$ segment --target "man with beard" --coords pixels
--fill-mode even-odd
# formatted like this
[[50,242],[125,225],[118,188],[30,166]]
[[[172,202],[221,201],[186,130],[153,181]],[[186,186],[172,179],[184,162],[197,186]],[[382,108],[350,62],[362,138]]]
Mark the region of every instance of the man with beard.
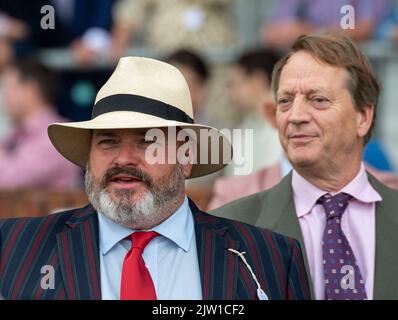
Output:
[[[296,240],[242,223],[212,216],[200,211],[184,192],[184,179],[202,176],[221,169],[230,161],[231,145],[227,138],[216,129],[194,123],[191,99],[187,83],[180,72],[169,64],[146,58],[127,57],[121,59],[115,71],[99,92],[89,121],[49,125],[48,132],[51,142],[63,156],[74,163],[86,168],[86,189],[90,202],[85,208],[72,210],[40,218],[19,218],[0,222],[0,292],[7,299],[254,299],[310,299],[309,288],[299,245]],[[214,153],[222,157],[217,163],[212,162]],[[207,137],[202,131],[210,133]]]

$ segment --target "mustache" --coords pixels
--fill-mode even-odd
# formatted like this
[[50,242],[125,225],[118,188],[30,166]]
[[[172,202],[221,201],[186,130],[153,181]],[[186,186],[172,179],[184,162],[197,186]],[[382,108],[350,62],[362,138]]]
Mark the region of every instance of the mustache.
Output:
[[107,170],[104,175],[101,181],[100,186],[102,189],[106,187],[111,181],[113,177],[114,176],[120,174],[125,174],[134,176],[141,180],[141,181],[149,187],[153,186],[152,180],[148,174],[147,174],[143,171],[139,169],[138,168],[125,166],[126,167],[113,167]]

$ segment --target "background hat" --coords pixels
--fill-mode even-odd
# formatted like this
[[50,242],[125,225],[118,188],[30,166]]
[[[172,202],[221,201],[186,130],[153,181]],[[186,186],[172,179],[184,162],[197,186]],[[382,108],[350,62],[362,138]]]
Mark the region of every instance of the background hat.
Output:
[[[218,130],[212,127],[194,123],[191,98],[188,86],[185,79],[178,69],[169,64],[153,59],[138,57],[122,57],[115,70],[108,80],[98,92],[93,108],[91,120],[78,122],[51,124],[48,128],[48,135],[53,145],[65,158],[85,169],[87,163],[91,144],[92,129],[120,129],[176,127],[193,129],[196,133],[197,151],[197,164],[193,164],[192,172],[189,178],[202,176],[220,170],[228,164],[232,157],[232,147],[230,141]],[[201,128],[212,132],[213,138],[201,138],[200,132]],[[214,164],[211,163],[213,153],[218,153],[219,162]],[[202,152],[207,152],[207,162],[200,163]],[[228,158],[223,160],[224,154]]]

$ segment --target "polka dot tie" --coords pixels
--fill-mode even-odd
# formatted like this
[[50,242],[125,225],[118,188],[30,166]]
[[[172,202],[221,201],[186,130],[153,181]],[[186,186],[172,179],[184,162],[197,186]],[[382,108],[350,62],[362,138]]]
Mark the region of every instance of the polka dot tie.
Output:
[[318,201],[324,208],[327,220],[322,240],[325,289],[325,299],[330,300],[366,300],[367,298],[363,280],[354,255],[350,245],[341,228],[341,218],[348,205],[352,197],[345,193],[340,193],[334,196],[327,194],[321,197]]

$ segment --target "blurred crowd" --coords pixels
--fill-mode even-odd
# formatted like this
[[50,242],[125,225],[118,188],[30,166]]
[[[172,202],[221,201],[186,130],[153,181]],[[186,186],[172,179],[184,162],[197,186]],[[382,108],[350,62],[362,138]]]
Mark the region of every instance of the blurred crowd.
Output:
[[[0,189],[31,188],[48,188],[66,190],[82,187],[82,173],[80,169],[62,159],[48,141],[47,128],[49,123],[69,120],[84,120],[76,107],[71,105],[67,113],[65,107],[71,100],[60,93],[70,70],[53,69],[39,56],[43,49],[61,48],[69,52],[74,64],[74,81],[91,70],[96,70],[98,61],[104,61],[110,71],[121,57],[139,47],[151,48],[161,53],[161,58],[177,67],[187,80],[191,92],[196,122],[230,128],[253,129],[254,148],[252,156],[253,166],[245,180],[231,179],[234,174],[234,165],[229,166],[222,173],[190,182],[190,186],[205,186],[210,192],[210,207],[214,208],[237,197],[271,187],[290,171],[290,165],[284,156],[275,127],[274,115],[275,107],[270,87],[272,69],[275,63],[299,35],[309,33],[345,33],[357,42],[383,41],[398,45],[398,2],[391,0],[288,0],[281,1],[251,0],[0,0]],[[370,141],[363,155],[368,166],[388,184],[398,189],[398,183],[393,174],[398,172],[395,166],[398,161],[387,152],[382,140],[376,137]],[[241,30],[251,17],[238,19],[240,7],[254,5],[265,10],[257,14],[261,19],[250,47],[242,36]],[[226,195],[228,187],[234,185],[245,186],[244,194]],[[221,64],[209,57],[214,53],[229,55]],[[45,5],[51,5],[54,13],[42,10]],[[68,96],[79,96],[71,87]],[[54,28],[43,28],[43,24],[49,26],[53,18]],[[346,21],[347,29],[342,28],[342,20]],[[80,87],[81,96],[88,93]],[[350,7],[354,9],[354,16],[350,16]],[[355,28],[349,29],[351,18]],[[87,101],[92,104],[94,95]]]

